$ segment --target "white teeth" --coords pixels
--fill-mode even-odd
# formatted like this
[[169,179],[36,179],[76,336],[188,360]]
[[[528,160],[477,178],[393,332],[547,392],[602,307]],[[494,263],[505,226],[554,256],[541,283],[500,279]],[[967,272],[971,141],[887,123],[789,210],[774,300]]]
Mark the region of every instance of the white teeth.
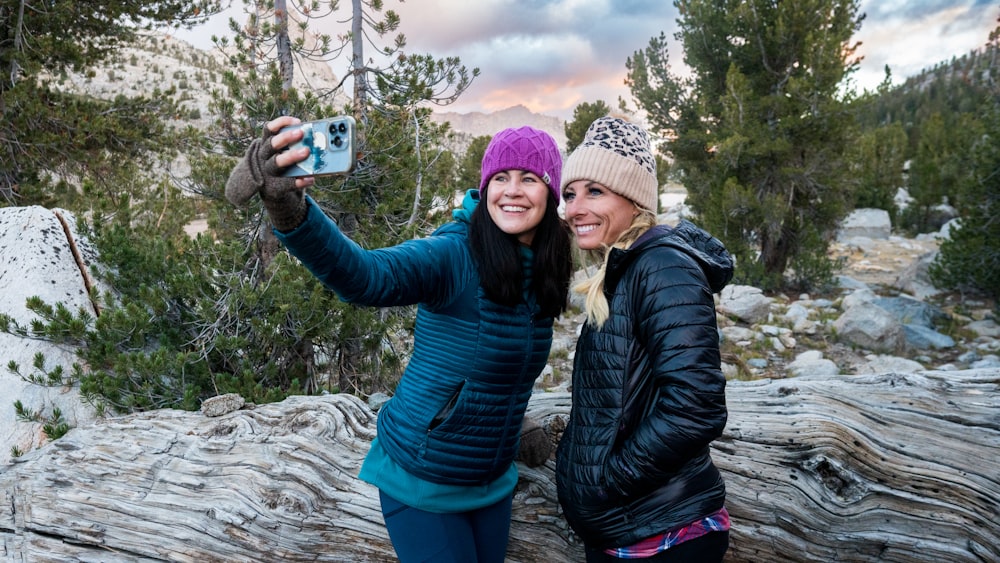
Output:
[[586,234],[584,233],[590,232],[598,228],[594,225],[584,225],[586,226],[581,226],[577,227],[577,230],[578,234]]
[[506,212],[523,212],[527,210],[528,209],[524,207],[514,206],[502,206],[501,209]]

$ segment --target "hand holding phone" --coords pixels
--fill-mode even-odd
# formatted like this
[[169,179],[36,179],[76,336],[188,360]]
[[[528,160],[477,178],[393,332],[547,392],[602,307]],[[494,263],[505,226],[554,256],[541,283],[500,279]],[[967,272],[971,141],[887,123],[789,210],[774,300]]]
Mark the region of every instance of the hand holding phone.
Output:
[[297,129],[303,130],[303,139],[290,145],[286,150],[292,150],[305,147],[311,152],[305,159],[286,168],[282,175],[288,177],[319,176],[349,173],[356,164],[355,133],[356,122],[351,116],[339,116],[331,118],[301,123],[283,128],[280,132]]

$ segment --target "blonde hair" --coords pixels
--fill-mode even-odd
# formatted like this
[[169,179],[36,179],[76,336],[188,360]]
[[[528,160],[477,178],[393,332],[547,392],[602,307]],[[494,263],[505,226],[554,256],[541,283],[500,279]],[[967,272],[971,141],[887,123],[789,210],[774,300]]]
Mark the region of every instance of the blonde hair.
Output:
[[585,296],[584,306],[587,317],[587,323],[596,328],[601,328],[610,315],[608,302],[604,292],[605,278],[608,261],[612,248],[627,249],[633,245],[643,233],[658,223],[654,212],[636,206],[638,213],[628,228],[622,232],[614,243],[599,250],[585,251],[584,261],[600,262],[599,268],[592,276],[573,287],[574,292]]

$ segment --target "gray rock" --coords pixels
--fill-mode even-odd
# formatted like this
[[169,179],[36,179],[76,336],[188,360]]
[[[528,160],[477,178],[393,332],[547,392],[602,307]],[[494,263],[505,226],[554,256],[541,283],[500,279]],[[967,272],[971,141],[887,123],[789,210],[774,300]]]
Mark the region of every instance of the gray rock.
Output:
[[236,411],[242,408],[245,404],[245,400],[241,395],[234,393],[230,393],[209,398],[203,401],[200,409],[203,414],[208,417],[216,417]]
[[958,218],[958,213],[957,209],[950,205],[946,201],[931,208],[928,220],[928,226],[935,231],[938,231],[951,221]]
[[813,360],[797,360],[787,365],[787,370],[790,375],[799,376],[805,375],[828,376],[833,376],[840,375],[840,369],[832,360],[822,358]]
[[[90,276],[89,269],[96,261],[96,253],[86,240],[78,235],[75,220],[69,212],[57,209],[51,210],[38,206],[0,208],[0,310],[19,325],[28,329],[37,316],[26,307],[26,300],[34,295],[50,305],[62,303],[71,311],[83,310],[96,314],[86,286],[92,283],[101,293],[108,289]],[[0,466],[10,463],[12,448],[28,453],[46,441],[41,422],[28,422],[17,418],[13,403],[17,399],[28,409],[48,418],[57,407],[70,428],[94,421],[97,416],[92,407],[83,403],[75,386],[43,386],[31,383],[5,368],[10,364],[16,364],[22,376],[35,375],[34,356],[40,353],[45,359],[44,371],[50,372],[60,366],[66,374],[71,373],[73,364],[78,361],[75,349],[39,338],[26,337],[0,332],[0,396],[5,401],[0,407]],[[74,247],[83,264],[77,263]]]
[[912,373],[924,371],[925,367],[918,362],[904,358],[885,355],[870,355],[865,358],[867,362],[868,372],[874,374],[895,372],[893,373]]
[[938,255],[938,251],[934,250],[923,254],[899,273],[894,281],[893,286],[906,292],[921,300],[939,294],[940,290],[933,285],[929,275],[929,268]]
[[975,321],[970,323],[965,327],[973,331],[978,335],[982,337],[1000,338],[1000,326],[993,319],[983,319],[985,320]]
[[797,355],[794,361],[811,361],[818,360],[823,358],[823,353],[818,350],[808,350]]
[[810,309],[798,303],[791,303],[786,310],[783,316],[784,320],[793,324],[793,325],[797,322],[807,320],[810,315]]
[[796,356],[794,361],[786,366],[789,374],[797,376],[813,374],[822,375],[840,375],[840,368],[834,362],[823,357],[823,353],[818,350],[808,350]]
[[896,353],[905,347],[906,339],[902,324],[889,313],[878,307],[860,305],[848,308],[833,324],[838,336],[841,340],[872,351]]
[[844,289],[848,289],[855,290],[868,288],[867,284],[849,276],[843,275],[836,275],[834,278],[838,286]]
[[898,187],[896,193],[893,198],[894,203],[900,211],[904,210],[915,200],[904,187]]
[[845,241],[855,237],[867,237],[873,239],[888,239],[891,233],[891,221],[888,211],[880,209],[868,208],[860,208],[851,212],[842,222],[837,236],[838,240]]
[[942,225],[936,236],[937,240],[946,240],[950,239],[951,231],[960,227],[960,218],[956,218],[949,221]]
[[859,305],[867,305],[879,298],[877,294],[866,286],[866,287],[854,291],[844,297],[841,302],[841,308],[845,311]]
[[382,392],[376,392],[369,396],[367,403],[368,405],[373,411],[378,412],[383,405],[390,400],[390,396]]
[[747,342],[745,343],[753,342],[757,337],[757,333],[748,328],[737,326],[728,326],[730,327],[725,327],[720,330],[723,337],[723,341],[727,341],[736,343]]
[[881,297],[872,301],[873,304],[887,311],[903,324],[913,324],[933,329],[936,323],[947,320],[948,316],[939,308],[921,301],[906,297]]
[[992,355],[983,356],[983,358],[970,364],[970,368],[976,369],[987,368],[996,368],[1000,367],[1000,356],[990,354]]
[[764,295],[762,290],[751,286],[739,285],[731,285],[724,288],[720,294],[720,301],[717,308],[719,312],[735,317],[740,320],[751,324],[763,322],[768,319],[772,300]]
[[973,351],[969,351],[957,356],[956,360],[964,364],[970,364],[981,359],[981,356],[977,352]]
[[908,346],[917,350],[925,350],[930,348],[939,349],[953,348],[956,342],[950,337],[934,330],[920,325],[912,324],[905,324],[904,329]]

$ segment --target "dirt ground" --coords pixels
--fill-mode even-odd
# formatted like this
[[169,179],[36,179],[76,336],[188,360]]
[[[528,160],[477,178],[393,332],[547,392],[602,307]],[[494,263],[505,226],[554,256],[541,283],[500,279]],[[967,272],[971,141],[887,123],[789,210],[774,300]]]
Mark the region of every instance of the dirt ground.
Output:
[[888,239],[867,239],[862,245],[835,243],[831,249],[831,257],[836,258],[846,258],[846,265],[841,273],[871,286],[891,287],[900,273],[922,256],[938,249],[938,243],[932,240],[905,239],[895,237]]

